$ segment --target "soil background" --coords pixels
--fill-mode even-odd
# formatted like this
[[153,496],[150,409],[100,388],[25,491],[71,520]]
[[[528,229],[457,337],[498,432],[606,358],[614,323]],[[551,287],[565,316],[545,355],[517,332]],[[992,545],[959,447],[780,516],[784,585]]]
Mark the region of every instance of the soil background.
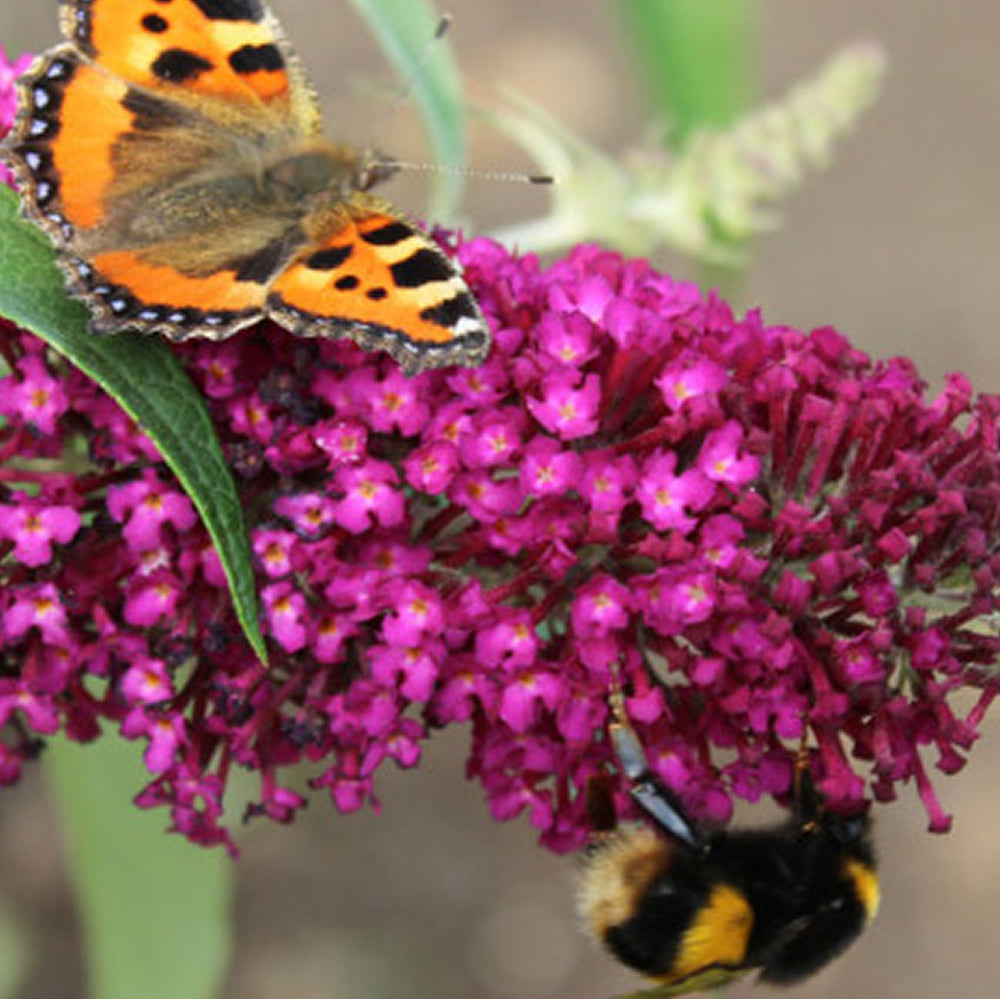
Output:
[[[840,0],[836,3],[763,0],[761,32],[764,96],[774,99],[848,41],[873,37],[886,47],[892,64],[882,99],[837,151],[834,165],[783,206],[784,226],[758,241],[742,297],[744,306],[761,305],[768,320],[807,328],[831,323],[876,357],[905,353],[916,361],[933,389],[947,371],[966,371],[980,390],[1000,388],[1000,341],[997,318],[1000,217],[1000,4],[987,0]],[[290,829],[259,822],[244,836],[236,905],[236,953],[223,993],[238,996],[608,996],[634,990],[638,983],[582,937],[573,914],[574,861],[541,851],[527,822],[492,822],[478,789],[463,781],[464,732],[434,739],[423,765],[412,773],[386,769],[378,784],[382,812],[340,817],[321,794]],[[956,821],[950,836],[932,836],[913,788],[876,812],[883,879],[883,912],[852,951],[791,995],[916,997],[996,995],[1000,988],[1000,803],[990,761],[1000,748],[1000,728],[993,722],[962,773],[947,779],[932,769],[941,799]],[[636,79],[605,3],[594,0],[452,0],[454,50],[474,96],[488,97],[500,82],[530,97],[594,143],[615,152],[636,139],[644,125]],[[33,963],[23,989],[26,996],[80,995],[84,987],[78,927],[39,767],[0,797],[0,892],[33,944]],[[364,142],[383,108],[393,76],[345,0],[273,0],[323,99],[329,134]],[[482,232],[543,210],[544,190],[472,180],[467,201],[468,229]],[[0,0],[0,40],[10,54],[47,47],[56,40],[55,2]],[[473,133],[472,161],[488,169],[529,168],[521,153],[496,134],[478,127]],[[415,114],[403,110],[382,145],[401,157],[426,158]],[[422,206],[419,181],[388,192],[418,214]],[[659,263],[686,275],[693,272],[686,262],[667,258]]]

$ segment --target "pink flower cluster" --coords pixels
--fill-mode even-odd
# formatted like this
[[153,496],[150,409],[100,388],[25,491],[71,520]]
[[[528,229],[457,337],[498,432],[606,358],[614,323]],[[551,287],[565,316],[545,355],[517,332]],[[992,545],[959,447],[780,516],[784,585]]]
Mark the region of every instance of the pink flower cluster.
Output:
[[222,343],[197,342],[176,349],[207,401],[248,516],[271,667],[258,664],[236,625],[219,563],[192,506],[141,431],[95,385],[26,332],[0,325],[0,528],[0,783],[14,782],[43,737],[59,730],[82,742],[114,730],[145,745],[151,780],[136,801],[170,808],[173,827],[198,843],[231,843],[220,814],[233,766],[260,773],[260,797],[250,812],[289,822],[306,799],[285,775],[307,771],[342,811],[375,801],[374,776],[386,760],[414,767],[433,729],[471,722],[468,767],[500,820],[526,812],[550,848],[572,850],[586,839],[583,793],[589,778],[614,766],[605,731],[609,688],[617,681],[653,765],[699,815],[727,819],[733,796],[787,795],[799,742],[812,746],[816,784],[835,808],[857,809],[865,798],[892,799],[897,783],[914,779],[935,829],[946,828],[921,752],[934,747],[940,771],[956,771],[996,690],[1000,498],[1000,400],[974,396],[958,376],[932,401],[908,361],[872,362],[834,331],[769,326],[638,262],[585,246],[547,268],[483,239],[458,248],[470,282],[495,332],[495,348],[483,367],[403,377],[394,363],[341,341],[305,342],[267,323]]

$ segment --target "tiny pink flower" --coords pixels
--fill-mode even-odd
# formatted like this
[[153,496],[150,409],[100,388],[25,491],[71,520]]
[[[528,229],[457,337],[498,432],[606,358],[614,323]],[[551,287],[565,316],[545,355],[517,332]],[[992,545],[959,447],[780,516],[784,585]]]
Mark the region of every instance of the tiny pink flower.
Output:
[[12,558],[29,567],[41,566],[51,560],[53,552],[53,543],[66,544],[77,534],[81,523],[79,514],[74,508],[64,505],[43,505],[22,495],[14,494],[18,502],[14,505],[0,504],[0,538],[6,538],[14,543]]
[[587,460],[580,489],[594,511],[602,513],[619,513],[629,500],[637,478],[637,472],[634,460],[628,456],[616,457],[597,455]]
[[27,586],[14,592],[9,596],[9,602],[0,615],[4,635],[10,641],[17,641],[32,629],[36,629],[45,642],[58,646],[68,641],[68,617],[63,598],[51,582]]
[[334,502],[332,511],[335,521],[342,527],[355,534],[361,534],[376,522],[388,528],[400,523],[404,516],[403,497],[397,488],[398,476],[394,469],[386,463],[370,459],[361,465],[336,469],[334,473],[336,488],[343,493],[342,499]]
[[277,583],[264,588],[261,597],[266,611],[271,633],[280,646],[288,652],[296,652],[306,645],[309,635],[305,622],[307,615],[305,597],[288,583]]
[[515,733],[527,731],[536,720],[543,707],[553,709],[561,700],[563,685],[549,672],[531,670],[518,673],[504,689],[500,705],[499,714],[504,723]]
[[354,420],[339,420],[320,425],[313,431],[313,437],[317,445],[328,457],[331,469],[341,465],[352,464],[363,460],[367,452],[368,432],[364,425]]
[[722,427],[712,432],[707,436],[698,458],[698,467],[708,479],[736,488],[744,486],[756,478],[760,470],[760,461],[754,456],[745,454],[741,456],[738,452],[743,441],[744,431],[735,421],[729,421]]
[[440,494],[446,491],[459,467],[458,449],[451,441],[433,441],[424,447],[416,450],[405,460],[404,466],[406,481],[412,487],[432,495]]
[[129,586],[123,613],[125,621],[132,625],[150,627],[164,619],[170,619],[174,615],[181,597],[182,589],[178,580],[166,571],[158,571],[150,575],[134,579]]
[[345,382],[345,390],[355,409],[375,431],[386,433],[396,430],[405,435],[414,434],[426,424],[429,416],[429,409],[418,391],[418,384],[408,378],[396,367],[383,378],[377,378],[371,369],[362,368],[349,375]]
[[525,452],[521,467],[525,485],[530,492],[539,496],[565,493],[570,486],[579,482],[582,468],[580,457],[576,452],[562,447],[560,443],[549,438],[538,436]]
[[523,614],[514,614],[497,624],[479,631],[476,636],[475,655],[477,661],[488,667],[521,668],[531,665],[534,661],[539,647],[538,638],[528,616]]
[[581,588],[573,603],[572,617],[574,632],[582,639],[605,635],[607,632],[623,628],[628,624],[631,602],[627,588],[610,576],[599,574]]
[[121,686],[122,693],[129,702],[134,704],[149,705],[167,702],[174,694],[173,685],[166,666],[162,661],[146,657],[142,661],[133,663],[123,675]]
[[32,354],[24,357],[17,366],[15,372],[0,379],[0,414],[10,417],[16,417],[46,435],[55,433],[57,420],[70,408],[64,384],[50,373],[41,357]]
[[552,316],[539,323],[537,334],[540,348],[554,360],[571,367],[578,368],[594,356],[595,350],[592,341],[591,324],[584,316],[572,314],[561,317]]
[[484,422],[479,426],[471,426],[468,434],[464,435],[460,445],[460,457],[467,467],[472,468],[480,467],[485,468],[511,464],[515,456],[519,452],[524,421],[521,413],[517,411],[505,411]]
[[286,531],[265,529],[257,533],[253,541],[253,550],[265,574],[271,578],[280,578],[288,575],[294,570],[294,557],[297,539],[296,535]]
[[443,610],[440,596],[431,589],[415,583],[409,583],[389,588],[389,595],[394,608],[382,623],[382,634],[389,643],[400,646],[412,646],[427,640],[427,636],[435,636],[441,632],[444,624]]
[[22,718],[35,733],[51,734],[59,731],[60,723],[60,714],[50,699],[41,694],[34,694],[17,681],[0,677],[0,726],[6,726],[13,715]]
[[682,357],[665,367],[661,375],[656,378],[655,383],[668,407],[675,412],[680,411],[684,405],[709,397],[713,397],[725,386],[727,379],[725,370],[713,361],[700,359],[696,356],[686,358]]
[[527,399],[528,410],[545,429],[558,435],[560,439],[567,441],[578,439],[594,433],[597,427],[596,417],[597,407],[600,401],[600,382],[596,375],[589,375],[584,378],[582,386],[578,385],[576,377],[557,374],[546,377],[541,386],[542,396]]
[[151,713],[141,708],[136,708],[128,714],[122,724],[122,734],[130,739],[145,737],[149,740],[143,758],[147,769],[154,774],[165,772],[170,768],[185,738],[185,726],[182,718]]
[[131,549],[137,552],[153,548],[161,543],[163,527],[170,525],[180,531],[190,530],[197,522],[197,515],[188,497],[178,490],[163,488],[154,475],[146,474],[140,479],[124,485],[111,487],[108,492],[108,509],[114,519],[124,523],[123,536]]
[[659,531],[674,529],[686,534],[697,524],[697,518],[693,515],[707,505],[712,496],[713,488],[707,477],[699,469],[690,469],[679,475],[675,474],[677,459],[675,452],[654,454],[642,467],[635,493],[645,517]]
[[319,538],[331,529],[335,522],[335,502],[327,497],[311,492],[306,493],[290,494],[279,497],[274,505],[276,513],[285,518],[300,535],[309,540]]

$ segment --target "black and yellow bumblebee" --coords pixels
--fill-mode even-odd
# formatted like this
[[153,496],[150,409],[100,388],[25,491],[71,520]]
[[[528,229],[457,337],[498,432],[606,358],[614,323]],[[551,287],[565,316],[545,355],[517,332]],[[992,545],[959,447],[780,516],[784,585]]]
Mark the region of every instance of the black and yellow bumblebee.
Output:
[[874,917],[879,903],[879,886],[868,816],[842,817],[824,809],[805,768],[797,777],[793,813],[787,822],[771,828],[706,831],[690,820],[674,794],[651,773],[636,735],[619,711],[610,728],[613,745],[633,797],[660,829],[618,827],[606,786],[602,797],[599,784],[589,790],[589,809],[595,833],[587,853],[579,899],[580,912],[592,933],[622,962],[655,982],[655,987],[643,996],[670,996],[712,987],[757,968],[766,983],[788,984],[812,974],[847,948]]

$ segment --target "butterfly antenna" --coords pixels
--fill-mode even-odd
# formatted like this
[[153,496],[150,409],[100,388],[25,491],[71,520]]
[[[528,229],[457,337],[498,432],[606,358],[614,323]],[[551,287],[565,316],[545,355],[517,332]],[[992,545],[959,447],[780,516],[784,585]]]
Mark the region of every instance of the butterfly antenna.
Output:
[[[374,150],[378,148],[385,135],[392,120],[401,107],[410,97],[414,89],[424,73],[428,62],[438,44],[446,35],[450,29],[453,19],[451,14],[445,13],[441,17],[432,36],[426,41],[408,75],[392,100],[383,117],[383,121],[375,133],[369,148]],[[378,164],[382,166],[394,166],[394,164]]]
[[399,160],[394,158],[379,159],[375,165],[393,173],[407,171],[431,173],[448,173],[481,180],[546,185],[555,183],[555,179],[551,175],[537,174],[509,171],[499,171],[451,165]]
[[388,107],[381,123],[368,147],[370,160],[368,167],[369,184],[374,184],[399,171],[416,171],[460,174],[467,177],[496,181],[545,185],[554,183],[554,178],[548,175],[535,175],[518,172],[479,170],[473,168],[405,161],[381,156],[377,152],[392,120],[401,107],[409,98],[424,72],[428,62],[440,41],[446,36],[453,22],[451,13],[445,13],[441,17],[432,36],[425,43],[408,76]]

